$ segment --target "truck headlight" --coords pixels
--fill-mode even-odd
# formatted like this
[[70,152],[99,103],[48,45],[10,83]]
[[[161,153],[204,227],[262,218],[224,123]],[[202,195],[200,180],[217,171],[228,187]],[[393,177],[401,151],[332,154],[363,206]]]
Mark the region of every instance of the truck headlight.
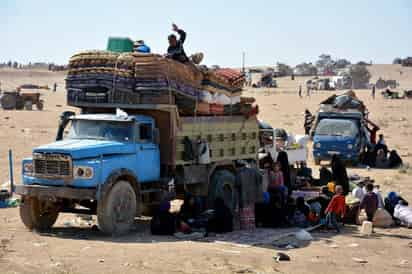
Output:
[[321,144],[320,143],[316,143],[315,145],[316,146],[314,147],[319,149],[321,146]]
[[25,164],[24,162],[23,169],[23,173],[25,174],[29,174],[33,173],[33,163],[31,162],[26,162]]
[[352,144],[348,144],[347,148],[350,150],[354,149],[353,148],[353,145]]
[[89,179],[93,178],[94,174],[93,168],[92,167],[80,166],[76,166],[74,167],[74,171],[73,173],[75,178],[80,179]]

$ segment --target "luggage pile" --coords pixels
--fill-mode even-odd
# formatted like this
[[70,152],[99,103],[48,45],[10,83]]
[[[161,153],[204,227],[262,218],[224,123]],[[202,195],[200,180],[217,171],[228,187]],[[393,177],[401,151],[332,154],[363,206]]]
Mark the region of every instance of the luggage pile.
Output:
[[106,104],[123,106],[141,104],[176,104],[181,115],[224,115],[237,114],[252,115],[257,112],[257,108],[252,106],[254,102],[253,98],[241,98],[241,92],[245,78],[243,74],[233,69],[210,69],[204,66],[197,66],[191,63],[185,64],[172,60],[156,54],[134,53],[120,53],[108,51],[85,51],[71,57],[69,64],[69,70],[66,80],[67,95],[69,105],[80,107],[87,106],[91,104]]

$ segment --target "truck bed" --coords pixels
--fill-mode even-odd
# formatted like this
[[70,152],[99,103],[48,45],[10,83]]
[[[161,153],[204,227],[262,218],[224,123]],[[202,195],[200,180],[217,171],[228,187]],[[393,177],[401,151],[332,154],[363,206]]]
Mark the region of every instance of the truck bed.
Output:
[[207,141],[210,151],[210,158],[211,162],[215,162],[225,160],[250,159],[256,159],[259,146],[258,135],[258,124],[255,117],[247,119],[242,116],[220,116],[212,117],[202,116],[200,117],[181,117],[181,126],[176,135],[176,165],[180,165],[191,164],[191,161],[185,161],[183,156],[185,147],[184,142],[185,136],[193,141],[200,139]]

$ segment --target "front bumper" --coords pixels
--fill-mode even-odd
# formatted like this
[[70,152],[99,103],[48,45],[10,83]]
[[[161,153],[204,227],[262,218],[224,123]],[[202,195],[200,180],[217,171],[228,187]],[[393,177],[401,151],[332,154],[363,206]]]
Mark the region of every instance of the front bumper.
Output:
[[57,198],[61,198],[81,200],[96,200],[97,188],[90,189],[72,188],[73,187],[57,186],[33,185],[15,185],[15,192],[20,195],[34,197],[44,200],[48,200],[52,199],[53,200]]
[[355,161],[359,158],[359,154],[358,152],[348,151],[340,151],[337,153],[329,153],[328,151],[324,151],[314,150],[313,153],[314,160],[315,159],[328,161],[331,160],[334,154],[336,154],[341,160],[348,161]]

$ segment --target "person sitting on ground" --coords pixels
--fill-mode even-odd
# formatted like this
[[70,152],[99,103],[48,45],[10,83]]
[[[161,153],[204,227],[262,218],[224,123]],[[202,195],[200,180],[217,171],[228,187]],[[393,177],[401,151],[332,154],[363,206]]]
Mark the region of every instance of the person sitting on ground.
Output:
[[181,29],[180,30],[176,24],[172,24],[173,30],[179,34],[179,40],[177,40],[177,38],[175,34],[173,34],[169,35],[168,39],[169,43],[169,48],[168,46],[166,57],[184,63],[188,62],[189,60],[184,50],[183,44],[184,44],[186,37],[186,32]]
[[368,221],[372,222],[373,220],[374,215],[378,207],[378,196],[373,191],[373,184],[370,183],[366,185],[366,190],[367,192],[364,197],[360,204],[359,210],[360,208],[360,210],[364,209],[366,213]]
[[[296,226],[301,227],[305,227],[309,226],[309,219],[311,211],[311,210],[310,206],[306,203],[303,197],[298,197],[296,200],[296,210],[299,212],[295,213],[295,218],[294,222]],[[297,216],[304,216],[304,218],[301,218]]]
[[334,195],[325,211],[326,217],[326,223],[328,228],[331,226],[336,229],[336,232],[340,233],[340,230],[337,222],[337,218],[338,216],[342,218],[345,216],[346,210],[346,206],[345,197],[343,194],[343,189],[341,185],[337,185],[335,188],[335,192],[336,194]]
[[176,220],[175,215],[173,215],[170,211],[170,203],[169,201],[165,201],[160,204],[158,211],[153,217],[150,224],[151,233],[154,235],[173,235],[176,231]]
[[141,53],[150,53],[151,51],[150,47],[146,45],[144,41],[143,40],[139,40],[134,43],[134,51]]
[[397,152],[396,150],[392,150],[389,154],[389,168],[396,168],[402,166],[403,162],[401,158]]
[[178,217],[180,221],[182,226],[186,228],[188,227],[193,228],[197,226],[196,222],[197,220],[200,216],[202,212],[201,206],[194,196],[189,193],[186,193],[185,196],[184,201],[178,214]]
[[377,152],[377,154],[375,162],[375,167],[378,168],[388,168],[389,166],[389,164],[386,153],[385,153],[384,149],[379,149]]

